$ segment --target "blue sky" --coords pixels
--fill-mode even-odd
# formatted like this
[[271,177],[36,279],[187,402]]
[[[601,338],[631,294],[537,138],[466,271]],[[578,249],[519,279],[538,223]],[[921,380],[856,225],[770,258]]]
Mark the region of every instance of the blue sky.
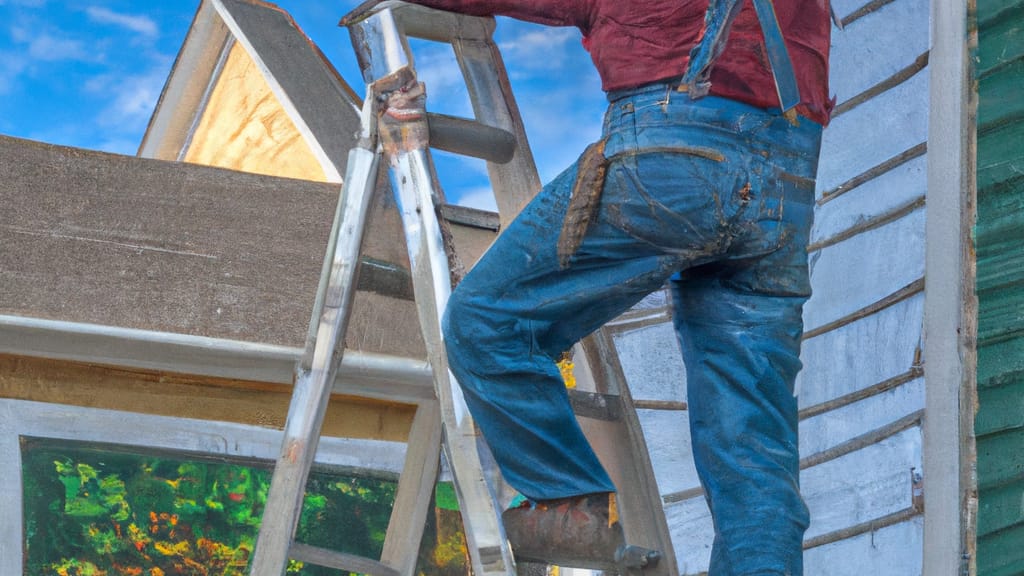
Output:
[[[0,0],[0,134],[71,146],[133,155],[200,1],[196,0],[172,0],[146,3],[126,0],[93,0],[70,2],[47,0]],[[577,29],[552,29],[500,18],[497,35],[543,181],[548,181],[571,162],[588,143],[598,137],[605,103],[598,78],[581,44]],[[346,31],[336,25],[341,16],[360,2],[356,0],[282,0],[275,3],[291,13],[299,25],[314,40],[358,93],[363,91]],[[436,111],[468,115],[468,103],[449,48],[417,44],[417,68],[429,91],[428,107]],[[438,156],[442,182],[451,200],[481,207],[492,206],[483,162]]]

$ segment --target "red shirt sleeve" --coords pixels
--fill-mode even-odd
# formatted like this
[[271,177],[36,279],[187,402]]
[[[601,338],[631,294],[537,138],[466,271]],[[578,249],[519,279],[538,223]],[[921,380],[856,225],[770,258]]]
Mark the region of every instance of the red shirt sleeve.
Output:
[[592,3],[585,0],[405,0],[412,3],[443,10],[477,16],[504,16],[535,23],[553,26],[575,26],[585,30],[588,21],[589,7]]

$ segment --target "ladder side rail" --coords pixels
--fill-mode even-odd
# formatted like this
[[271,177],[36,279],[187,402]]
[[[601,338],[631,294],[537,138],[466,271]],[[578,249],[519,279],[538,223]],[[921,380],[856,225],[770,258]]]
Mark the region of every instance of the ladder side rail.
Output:
[[381,3],[371,0],[341,21],[344,25],[367,18],[368,11],[388,8],[405,35],[428,40],[451,44],[464,77],[476,119],[479,123],[504,130],[512,134],[516,142],[515,154],[509,162],[488,161],[488,171],[503,226],[507,226],[518,213],[542,187],[522,120],[500,52],[493,39],[495,24],[494,18],[462,15],[394,1]]
[[[312,313],[309,324],[303,354],[300,358],[297,371],[309,371],[312,367],[314,350],[319,326],[329,283],[333,261],[337,248],[338,236],[344,212],[344,195],[339,195],[331,230],[328,239],[328,244],[323,261]],[[348,174],[342,184],[348,181]]]
[[442,419],[445,424],[445,454],[452,469],[475,575],[510,574],[514,571],[514,563],[500,520],[500,511],[486,480],[477,447],[477,431],[463,399],[461,390],[449,370],[439,320],[444,311],[451,288],[449,268],[439,221],[433,206],[436,197],[430,183],[432,178],[429,153],[426,148],[397,154],[392,161],[392,183],[399,197],[399,207],[407,232],[407,242],[413,269],[414,292],[419,306],[419,316],[433,371]]
[[516,151],[511,161],[503,164],[488,162],[487,167],[503,227],[507,227],[519,212],[540,190],[542,186],[521,117],[501,55],[492,38],[484,40],[456,38],[453,42],[455,53],[467,85],[472,106],[478,122],[506,130],[514,136],[517,142]]
[[402,473],[400,477],[381,556],[381,563],[395,569],[399,576],[414,576],[425,524],[429,513],[439,469],[443,430],[439,407],[435,398],[419,403],[408,437],[408,446]]
[[335,245],[328,287],[325,296],[310,368],[298,372],[285,426],[281,453],[274,470],[263,517],[273,520],[262,522],[251,569],[252,576],[280,576],[286,568],[289,550],[298,522],[309,472],[313,461],[328,402],[343,349],[342,343],[347,329],[352,301],[354,297],[362,237],[377,174],[377,156],[367,143],[351,149],[346,177],[342,189],[342,217],[339,227],[339,240]]
[[468,16],[409,3],[398,0],[367,0],[344,16],[338,25],[345,27],[352,27],[380,12],[387,10],[391,12],[394,20],[400,24],[406,36],[442,43],[450,43],[456,38],[483,40],[491,38],[496,25],[494,18]]
[[464,77],[477,122],[509,131],[516,140],[516,155],[508,162],[488,161],[488,171],[496,197],[503,224],[507,225],[541,188],[541,183],[520,113],[502,57],[493,37],[496,24],[493,18],[470,16],[419,8],[410,8],[407,4],[397,11],[407,35],[451,44]]
[[[451,289],[451,277],[437,209],[444,201],[443,194],[434,185],[434,171],[429,149],[425,110],[420,108],[421,117],[392,125],[379,125],[386,155],[389,163],[392,186],[403,222],[421,328],[434,378],[445,436],[444,449],[453,473],[474,571],[478,575],[513,576],[515,567],[500,519],[500,513],[486,480],[476,444],[476,430],[457,384],[448,369],[440,323]],[[416,85],[411,53],[404,36],[390,10],[381,10],[349,27],[365,80],[372,86],[378,83],[394,83],[403,76],[407,82],[398,85]],[[403,116],[409,116],[411,103],[403,100]]]
[[659,550],[663,556],[658,564],[644,571],[648,576],[678,576],[678,568],[661,494],[655,478],[648,448],[626,379],[621,369],[613,339],[607,328],[602,328],[581,341],[582,359],[598,387],[597,393],[618,398],[618,412],[614,420],[580,419],[581,426],[588,438],[593,439],[613,436],[624,437],[626,441],[612,446],[594,446],[601,457],[616,460],[605,464],[618,486],[628,486],[630,490],[620,491],[617,495],[621,520],[628,542],[642,547]]

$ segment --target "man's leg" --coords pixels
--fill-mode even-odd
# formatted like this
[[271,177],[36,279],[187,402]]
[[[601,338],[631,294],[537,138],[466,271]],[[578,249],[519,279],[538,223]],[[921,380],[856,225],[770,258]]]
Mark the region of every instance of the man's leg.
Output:
[[[696,464],[715,520],[716,534],[710,575],[733,576],[761,574],[800,575],[799,561],[803,534],[808,522],[807,510],[798,492],[799,456],[797,446],[797,405],[791,386],[800,367],[798,344],[801,330],[800,313],[802,297],[771,297],[737,291],[718,281],[673,283],[674,297],[684,311],[676,316],[687,369],[692,442]],[[760,570],[769,564],[773,570]]]
[[792,387],[801,365],[799,353],[802,330],[802,307],[810,294],[806,249],[813,208],[813,181],[805,178],[802,187],[786,180],[772,193],[770,181],[761,193],[778,197],[761,205],[760,214],[752,218],[748,236],[738,237],[729,253],[737,258],[685,271],[671,281],[675,322],[687,370],[691,431],[695,462],[712,512],[716,532],[710,571],[712,576],[750,576],[775,575],[798,576],[802,573],[802,538],[809,521],[808,511],[799,493],[798,408]]
[[501,236],[457,288],[449,301],[444,326],[451,368],[463,388],[467,402],[508,482],[531,500],[550,500],[616,490],[579,428],[555,360],[574,343],[661,286],[678,263],[611,226],[596,222],[567,269],[559,269],[556,245],[576,171],[573,166],[546,187]]

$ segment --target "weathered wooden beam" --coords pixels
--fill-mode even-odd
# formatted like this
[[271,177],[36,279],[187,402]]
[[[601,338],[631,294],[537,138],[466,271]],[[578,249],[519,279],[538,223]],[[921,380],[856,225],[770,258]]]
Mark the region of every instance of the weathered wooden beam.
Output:
[[975,274],[971,237],[976,201],[971,83],[969,79],[968,4],[959,0],[933,0],[932,5],[932,48],[929,67],[930,77],[928,178],[926,244],[925,344],[926,416],[924,423],[924,469],[927,509],[925,517],[923,573],[932,576],[950,576],[974,573],[977,496],[972,471],[976,460],[973,429],[977,359],[975,350],[977,301],[974,294]]

